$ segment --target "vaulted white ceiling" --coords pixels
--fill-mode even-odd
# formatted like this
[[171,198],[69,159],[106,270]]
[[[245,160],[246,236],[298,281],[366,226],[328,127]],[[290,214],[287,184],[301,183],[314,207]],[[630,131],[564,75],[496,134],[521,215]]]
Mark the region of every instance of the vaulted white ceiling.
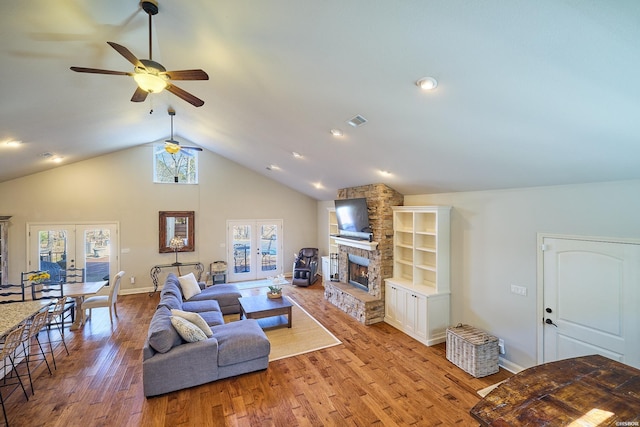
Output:
[[[63,164],[163,139],[170,134],[169,105],[177,110],[174,133],[181,141],[208,149],[319,200],[332,200],[339,188],[382,182],[405,194],[462,191],[632,179],[640,178],[640,1],[563,0],[404,0],[400,1],[360,0],[188,0],[159,0],[159,14],[153,18],[153,58],[170,70],[203,68],[211,80],[175,83],[206,102],[199,109],[167,92],[150,95],[144,103],[129,102],[136,86],[131,77],[76,73],[69,70],[70,65],[132,72],[133,66],[107,44],[108,40],[125,46],[140,59],[148,58],[148,19],[136,0],[22,0],[0,2],[0,182],[58,166],[39,155],[46,152],[65,157]],[[423,76],[434,76],[439,84],[435,91],[421,92],[414,83]],[[345,122],[357,114],[368,122],[356,129]],[[22,146],[13,149],[2,142],[11,139],[23,140]],[[345,134],[337,139],[328,132],[335,127]],[[294,151],[304,155],[300,160],[291,156]],[[281,169],[267,170],[272,163]]]

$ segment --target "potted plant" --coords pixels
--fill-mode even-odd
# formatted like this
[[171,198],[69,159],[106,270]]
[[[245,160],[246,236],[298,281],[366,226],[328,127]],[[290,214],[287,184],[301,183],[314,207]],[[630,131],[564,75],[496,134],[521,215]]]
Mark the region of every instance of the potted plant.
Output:
[[268,285],[269,291],[267,294],[268,298],[281,298],[282,296],[282,288],[279,286],[274,285],[270,285],[269,287]]

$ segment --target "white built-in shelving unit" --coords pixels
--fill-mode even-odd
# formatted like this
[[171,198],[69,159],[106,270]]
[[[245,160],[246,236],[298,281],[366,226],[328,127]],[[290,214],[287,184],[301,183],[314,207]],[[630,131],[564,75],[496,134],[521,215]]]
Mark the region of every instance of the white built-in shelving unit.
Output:
[[427,345],[431,345],[443,342],[446,338],[446,330],[450,321],[450,206],[402,206],[393,208],[394,248],[393,277],[385,280],[385,322],[388,323]]

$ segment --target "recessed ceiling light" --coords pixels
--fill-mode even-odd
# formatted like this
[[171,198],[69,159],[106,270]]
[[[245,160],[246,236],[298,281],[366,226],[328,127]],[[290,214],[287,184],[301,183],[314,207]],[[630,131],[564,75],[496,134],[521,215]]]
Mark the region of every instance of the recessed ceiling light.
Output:
[[301,154],[297,152],[292,152],[293,157],[297,158],[301,158],[303,157],[302,154]]
[[56,156],[51,159],[51,160],[56,163],[59,163],[63,161],[64,157],[60,156]]
[[432,77],[424,77],[416,82],[416,85],[422,89],[423,90],[431,90],[435,89],[438,85],[438,83],[436,79]]
[[315,182],[317,183],[313,183],[313,185],[316,189],[320,189],[324,188],[321,182]]
[[268,166],[265,168],[268,170],[278,170],[282,169],[278,166],[274,164],[272,164]]
[[382,169],[379,171],[380,175],[387,176],[391,176],[392,174],[391,172],[387,170],[382,170]]
[[339,129],[331,129],[330,133],[334,136],[337,137],[339,137],[343,136],[343,132]]

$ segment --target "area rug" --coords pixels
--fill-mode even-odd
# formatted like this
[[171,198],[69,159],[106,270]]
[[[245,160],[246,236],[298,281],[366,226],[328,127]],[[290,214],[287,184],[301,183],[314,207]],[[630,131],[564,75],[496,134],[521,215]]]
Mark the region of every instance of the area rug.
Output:
[[341,344],[337,338],[294,301],[290,297],[284,296],[293,304],[292,311],[292,328],[282,327],[275,329],[266,330],[265,332],[271,344],[271,352],[268,360],[273,361],[330,347]]

